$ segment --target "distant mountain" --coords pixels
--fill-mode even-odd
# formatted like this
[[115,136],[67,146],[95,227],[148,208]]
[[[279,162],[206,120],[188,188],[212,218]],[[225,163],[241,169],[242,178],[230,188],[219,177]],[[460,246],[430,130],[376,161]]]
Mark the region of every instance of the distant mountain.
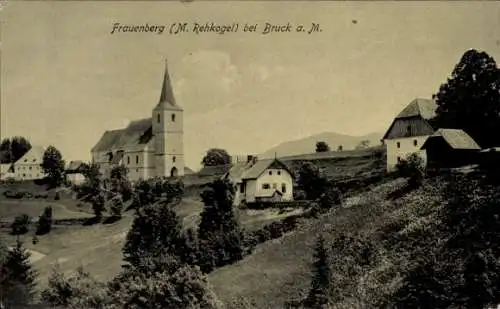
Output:
[[330,132],[325,132],[304,138],[281,143],[258,156],[262,158],[270,158],[274,157],[276,152],[278,157],[297,155],[315,152],[316,142],[323,141],[329,145],[332,151],[336,151],[339,145],[342,145],[343,150],[353,150],[361,141],[366,140],[370,141],[370,146],[380,145],[383,133],[373,133],[362,136],[352,136]]

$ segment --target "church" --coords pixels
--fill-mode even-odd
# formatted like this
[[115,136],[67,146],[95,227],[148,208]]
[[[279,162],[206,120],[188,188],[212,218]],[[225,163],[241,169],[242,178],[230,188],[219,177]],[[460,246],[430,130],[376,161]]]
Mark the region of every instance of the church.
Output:
[[146,180],[155,177],[175,177],[184,175],[183,134],[183,109],[176,103],[168,70],[167,62],[165,62],[165,69],[159,101],[153,109],[150,118],[134,120],[126,127],[122,129],[106,131],[91,150],[92,162],[98,165],[103,178],[109,178],[111,169],[122,164],[128,169],[128,177],[130,181]]

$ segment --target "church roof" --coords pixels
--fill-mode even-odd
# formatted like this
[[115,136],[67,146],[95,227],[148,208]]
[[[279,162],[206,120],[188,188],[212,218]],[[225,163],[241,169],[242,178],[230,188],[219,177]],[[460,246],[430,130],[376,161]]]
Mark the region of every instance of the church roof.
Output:
[[167,61],[165,61],[165,69],[161,92],[159,101],[155,108],[156,109],[162,109],[175,110],[182,111],[181,107],[177,105],[173,91],[169,73],[168,68]]
[[98,152],[115,150],[127,147],[143,144],[147,144],[152,138],[152,118],[145,118],[129,122],[131,123],[126,128],[118,130],[106,131],[96,145],[92,149],[92,151],[98,151]]

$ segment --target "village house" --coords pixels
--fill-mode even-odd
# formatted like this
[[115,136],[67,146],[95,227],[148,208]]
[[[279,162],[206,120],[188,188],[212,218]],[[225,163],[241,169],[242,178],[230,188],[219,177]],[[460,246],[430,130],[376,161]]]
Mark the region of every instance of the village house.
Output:
[[477,143],[465,132],[459,129],[438,129],[434,134],[429,137],[421,148],[426,152],[427,164],[427,168],[454,168],[477,163],[478,159],[478,155],[481,149]]
[[85,180],[84,172],[85,168],[85,163],[82,161],[71,161],[66,168],[65,173],[67,182],[68,182],[74,185],[78,185],[82,184]]
[[12,165],[12,169],[16,180],[28,180],[43,179],[46,175],[43,170],[41,166],[45,150],[43,147],[34,145],[19,159]]
[[387,171],[393,171],[400,160],[404,159],[415,152],[421,157],[426,165],[426,152],[420,148],[429,137],[435,133],[435,128],[430,124],[429,120],[433,118],[436,114],[437,104],[432,100],[417,98],[408,104],[396,117],[392,122],[389,128],[383,137],[383,141],[386,146],[387,152]]
[[284,163],[277,159],[270,159],[258,160],[256,157],[248,156],[247,162],[236,162],[225,176],[234,186],[235,190],[235,194],[233,204],[237,206],[245,203],[272,202],[293,201],[293,185],[294,177],[292,172]]
[[184,175],[183,132],[183,110],[176,102],[169,75],[167,64],[165,62],[165,69],[159,102],[152,110],[152,117],[131,121],[129,125],[123,129],[106,131],[91,150],[93,163],[98,164],[103,177],[109,178],[111,169],[116,166],[123,165],[128,169],[128,177],[130,181],[144,180],[156,177],[174,177]]

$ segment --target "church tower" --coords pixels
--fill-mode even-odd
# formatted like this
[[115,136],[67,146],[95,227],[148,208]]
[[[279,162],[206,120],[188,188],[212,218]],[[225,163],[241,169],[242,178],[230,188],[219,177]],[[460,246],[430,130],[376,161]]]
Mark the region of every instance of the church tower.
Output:
[[165,61],[165,70],[160,98],[158,103],[153,110],[152,115],[152,128],[154,137],[155,157],[155,175],[159,177],[163,177],[180,176],[184,175],[183,133],[183,109],[176,104],[169,75],[167,61]]

